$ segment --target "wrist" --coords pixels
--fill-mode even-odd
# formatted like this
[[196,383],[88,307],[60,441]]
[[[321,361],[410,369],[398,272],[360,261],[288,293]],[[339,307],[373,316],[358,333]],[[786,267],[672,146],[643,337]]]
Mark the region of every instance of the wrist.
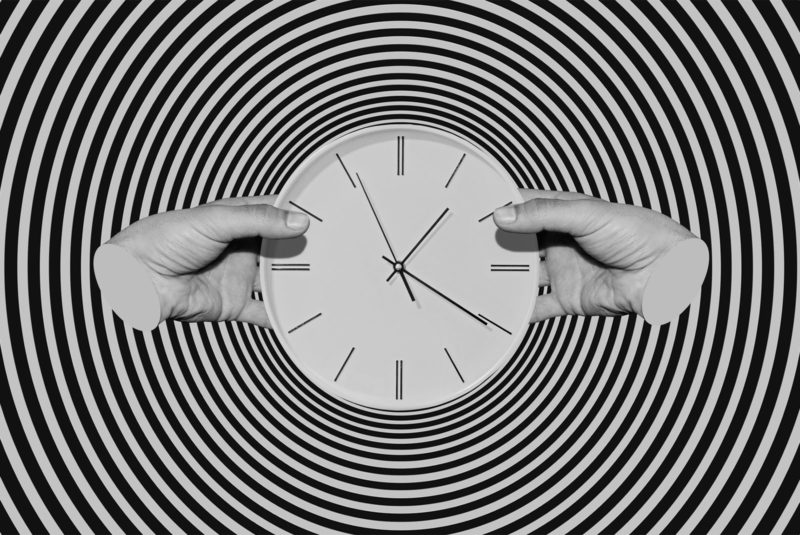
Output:
[[162,318],[160,298],[150,272],[138,258],[123,246],[113,243],[105,243],[96,250],[93,259],[94,274],[104,300],[125,323],[139,330],[149,331],[157,327]]
[[657,260],[653,264],[643,290],[640,315],[651,325],[661,325],[675,319],[685,310],[700,291],[709,263],[709,254],[707,245],[699,238],[693,237],[678,242]]

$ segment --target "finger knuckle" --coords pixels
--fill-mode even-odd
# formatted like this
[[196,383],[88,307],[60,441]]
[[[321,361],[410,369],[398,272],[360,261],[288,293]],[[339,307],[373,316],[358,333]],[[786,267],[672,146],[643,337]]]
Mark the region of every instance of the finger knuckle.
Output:
[[191,209],[191,211],[188,215],[201,214],[199,213],[207,214],[207,218],[212,221],[216,221],[227,217],[229,214],[227,207],[220,204],[207,204],[209,205],[204,205]]
[[551,210],[553,205],[554,201],[550,199],[538,198],[530,201],[524,205],[526,210],[526,215],[531,216],[538,216],[546,213]]
[[250,208],[254,216],[270,224],[276,224],[281,222],[282,218],[279,210],[269,205],[253,205],[248,208]]

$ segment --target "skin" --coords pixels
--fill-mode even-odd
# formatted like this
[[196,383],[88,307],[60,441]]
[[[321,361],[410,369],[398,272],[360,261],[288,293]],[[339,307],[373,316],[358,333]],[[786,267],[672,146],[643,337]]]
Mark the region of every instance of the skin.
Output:
[[632,313],[641,314],[643,291],[653,269],[654,263],[680,241],[696,237],[692,233],[667,216],[646,208],[613,203],[577,193],[522,189],[525,203],[495,210],[494,219],[499,228],[512,232],[539,233],[541,261],[539,287],[549,286],[551,291],[537,299],[532,322],[565,315],[591,315],[612,316]]
[[[617,315],[642,312],[642,294],[655,262],[677,243],[695,236],[673,220],[650,209],[613,203],[576,193],[535,190],[521,190],[526,202],[496,210],[493,217],[498,227],[511,232],[538,233],[542,258],[539,286],[550,286],[551,292],[538,298],[531,321],[536,322],[563,315]],[[307,230],[310,221],[305,214],[275,209],[273,195],[220,200],[203,206],[153,215],[130,225],[108,241],[126,248],[150,270],[160,299],[162,320],[199,321],[241,321],[268,328],[269,324],[263,303],[252,298],[252,291],[260,291],[258,256],[261,238],[281,239],[299,236]],[[288,226],[290,214],[298,225]]]
[[[161,305],[161,320],[172,319],[183,321],[241,321],[268,328],[269,324],[263,303],[252,298],[252,291],[260,291],[258,260],[261,238],[291,238],[303,234],[309,226],[308,216],[301,213],[284,211],[273,207],[274,195],[220,200],[206,205],[153,215],[138,221],[118,233],[109,242],[124,247],[141,261],[151,272]],[[298,228],[290,228],[287,223],[290,214],[300,222]]]

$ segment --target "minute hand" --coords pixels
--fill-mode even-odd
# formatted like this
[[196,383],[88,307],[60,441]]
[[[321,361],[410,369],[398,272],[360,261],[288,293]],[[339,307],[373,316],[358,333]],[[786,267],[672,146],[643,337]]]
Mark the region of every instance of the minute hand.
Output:
[[[483,319],[441,292],[405,269],[402,271],[407,275],[427,288],[475,319],[477,321],[484,325],[488,325],[488,323]],[[392,261],[386,257],[382,256],[383,259],[392,264]]]

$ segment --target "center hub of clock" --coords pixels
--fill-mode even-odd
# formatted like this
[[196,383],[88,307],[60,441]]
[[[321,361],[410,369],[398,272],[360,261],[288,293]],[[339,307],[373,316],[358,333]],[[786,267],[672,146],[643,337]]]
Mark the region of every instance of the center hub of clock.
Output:
[[403,264],[400,262],[396,262],[394,265],[394,270],[397,272],[399,272],[403,270]]

